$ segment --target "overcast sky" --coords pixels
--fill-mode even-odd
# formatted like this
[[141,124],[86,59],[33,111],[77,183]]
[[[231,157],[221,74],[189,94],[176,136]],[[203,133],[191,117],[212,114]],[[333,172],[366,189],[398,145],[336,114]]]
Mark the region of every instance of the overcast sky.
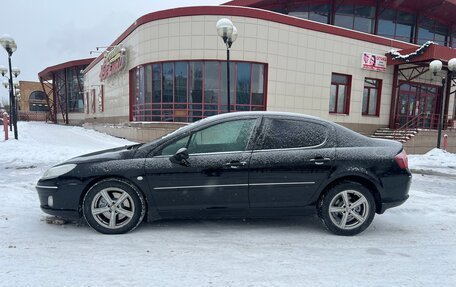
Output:
[[[79,0],[75,1],[53,0],[0,0],[1,5],[0,16],[1,21],[0,30],[0,35],[8,34],[14,38],[18,47],[12,58],[12,65],[20,68],[22,72],[17,80],[39,81],[37,74],[47,67],[68,61],[97,56],[89,54],[90,50],[94,50],[96,46],[108,46],[138,18],[148,13],[176,7],[208,5],[218,5],[229,0],[134,0],[130,1],[120,0]],[[7,66],[8,60],[6,51],[0,46],[0,65]],[[0,102],[8,97],[8,92],[1,84],[0,89]]]

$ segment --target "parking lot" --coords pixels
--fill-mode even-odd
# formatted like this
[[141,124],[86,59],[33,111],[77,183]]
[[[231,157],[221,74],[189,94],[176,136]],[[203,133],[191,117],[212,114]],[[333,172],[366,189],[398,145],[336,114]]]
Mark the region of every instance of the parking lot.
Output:
[[[34,185],[48,166],[78,153],[85,152],[98,146],[105,149],[111,145],[123,145],[123,141],[80,128],[20,123],[24,134],[23,141],[16,143],[13,155],[3,151],[14,143],[0,142],[4,164],[1,168],[0,188],[3,198],[0,208],[0,286],[271,286],[451,286],[456,280],[456,202],[455,192],[456,180],[454,167],[440,163],[438,168],[427,165],[425,156],[411,156],[410,167],[420,169],[414,176],[409,200],[403,205],[376,217],[370,227],[363,233],[354,237],[335,236],[326,231],[315,216],[271,219],[205,220],[184,220],[162,221],[144,225],[132,233],[118,236],[108,236],[97,233],[82,223],[73,222],[62,224],[41,212]],[[71,139],[52,138],[60,133],[71,134]],[[47,157],[37,152],[38,147],[44,153]],[[444,156],[437,155],[437,159],[445,160]],[[439,172],[432,176],[433,169]]]

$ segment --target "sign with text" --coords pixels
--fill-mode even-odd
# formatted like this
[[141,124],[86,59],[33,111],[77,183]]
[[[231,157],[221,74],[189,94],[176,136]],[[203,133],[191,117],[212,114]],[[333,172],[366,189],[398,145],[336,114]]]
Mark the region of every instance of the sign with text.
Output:
[[370,53],[364,52],[362,55],[362,69],[385,72],[386,70],[387,61],[387,57],[382,55],[378,55]]
[[123,69],[126,63],[126,49],[119,45],[114,47],[109,51],[105,52],[104,56],[104,60],[102,64],[99,76],[101,81],[107,80],[107,78]]

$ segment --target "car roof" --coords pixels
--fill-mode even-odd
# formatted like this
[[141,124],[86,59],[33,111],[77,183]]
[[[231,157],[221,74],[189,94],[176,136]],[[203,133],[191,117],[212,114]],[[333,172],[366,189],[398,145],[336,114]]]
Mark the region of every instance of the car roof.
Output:
[[212,116],[205,118],[186,126],[182,127],[168,135],[171,135],[178,131],[183,131],[207,125],[213,123],[231,119],[235,119],[245,117],[258,117],[260,116],[273,117],[298,118],[304,120],[312,120],[317,121],[321,123],[323,122],[331,125],[335,125],[335,123],[313,116],[295,113],[286,112],[264,111],[247,111],[243,112],[233,112],[220,114]]
[[292,117],[298,117],[304,119],[310,119],[330,123],[330,122],[321,118],[313,116],[303,114],[287,112],[265,111],[247,111],[243,112],[237,112],[225,113],[213,116],[204,119],[211,120],[217,120],[227,118],[234,118],[242,116],[271,116]]

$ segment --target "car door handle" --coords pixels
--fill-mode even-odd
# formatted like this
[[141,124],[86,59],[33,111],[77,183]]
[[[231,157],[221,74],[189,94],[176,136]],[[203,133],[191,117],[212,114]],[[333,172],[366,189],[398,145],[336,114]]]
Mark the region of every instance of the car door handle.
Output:
[[324,163],[324,162],[332,160],[330,158],[316,157],[318,158],[314,158],[309,160],[310,162],[314,162],[316,166],[317,165],[323,165]]
[[225,166],[229,166],[230,167],[233,169],[235,169],[241,166],[244,166],[248,163],[243,161],[242,162],[240,161],[231,161],[233,162],[225,163]]

